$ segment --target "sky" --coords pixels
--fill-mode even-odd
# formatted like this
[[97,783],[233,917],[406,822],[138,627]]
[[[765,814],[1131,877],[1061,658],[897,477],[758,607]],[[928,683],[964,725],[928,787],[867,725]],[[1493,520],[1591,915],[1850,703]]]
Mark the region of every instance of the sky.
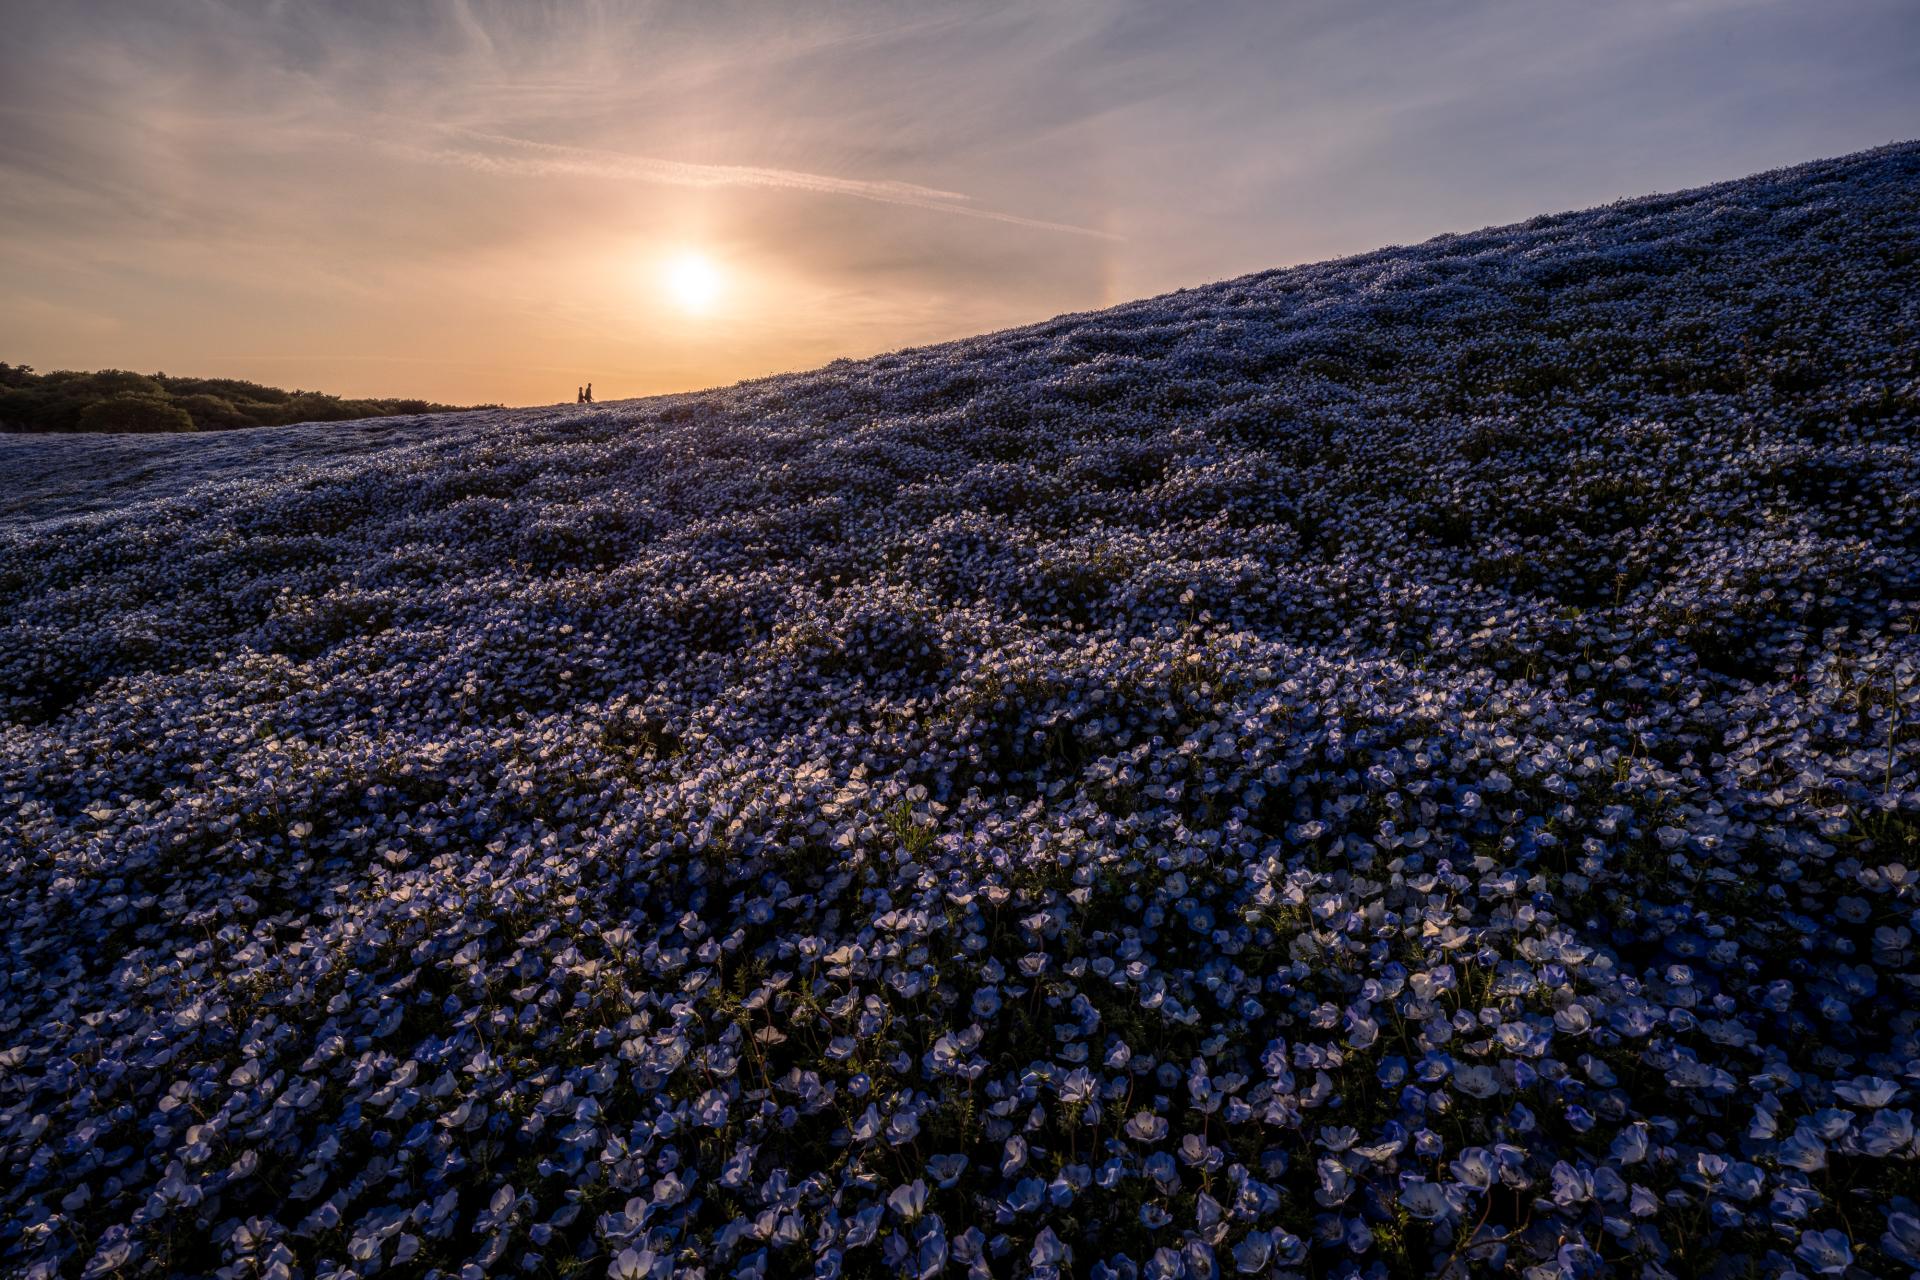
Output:
[[1059,0],[1051,3],[714,0],[0,0],[0,361],[235,378],[356,396],[420,396],[451,403],[554,404],[590,379],[600,400],[704,387],[998,329],[1244,274],[1712,181],[1920,136],[1920,4],[1912,0],[1258,0]]

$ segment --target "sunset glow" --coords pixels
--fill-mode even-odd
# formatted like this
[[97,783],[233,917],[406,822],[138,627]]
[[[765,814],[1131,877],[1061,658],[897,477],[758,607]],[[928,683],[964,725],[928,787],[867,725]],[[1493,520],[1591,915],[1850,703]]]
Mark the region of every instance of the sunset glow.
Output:
[[240,378],[344,394],[522,405],[566,400],[589,378],[601,399],[690,390],[1033,323],[1214,280],[1755,171],[1909,136],[1920,105],[1911,4],[1845,0],[1845,9],[1736,0],[1606,5],[1390,5],[1364,23],[1325,3],[1171,6],[1124,0],[1039,6],[933,6],[889,0],[790,6],[567,0],[180,4],[80,0],[11,7],[0,80],[0,358],[46,370],[111,368]]
[[712,309],[721,295],[724,285],[722,274],[717,266],[706,256],[696,251],[685,251],[673,257],[666,263],[663,275],[664,286],[669,296],[682,310],[692,313],[704,313]]

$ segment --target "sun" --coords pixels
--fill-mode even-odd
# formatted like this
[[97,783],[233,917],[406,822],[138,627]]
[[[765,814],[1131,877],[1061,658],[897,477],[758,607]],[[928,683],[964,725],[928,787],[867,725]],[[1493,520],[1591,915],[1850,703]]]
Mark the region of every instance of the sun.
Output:
[[664,284],[667,294],[685,311],[697,313],[711,309],[723,290],[724,281],[721,271],[711,259],[697,251],[684,251],[666,261],[664,272]]

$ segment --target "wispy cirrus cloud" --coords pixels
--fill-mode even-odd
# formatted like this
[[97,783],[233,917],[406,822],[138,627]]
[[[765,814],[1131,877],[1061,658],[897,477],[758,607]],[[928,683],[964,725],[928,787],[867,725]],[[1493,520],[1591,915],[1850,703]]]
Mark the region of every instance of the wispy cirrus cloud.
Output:
[[698,188],[747,187],[831,195],[945,213],[1039,230],[1117,241],[1123,237],[1100,229],[1020,215],[974,205],[967,194],[891,180],[856,179],[774,167],[689,162],[623,152],[550,143],[445,125],[438,131],[450,140],[446,145],[391,144],[396,153],[427,162],[458,166],[485,173],[541,177],[570,176]]

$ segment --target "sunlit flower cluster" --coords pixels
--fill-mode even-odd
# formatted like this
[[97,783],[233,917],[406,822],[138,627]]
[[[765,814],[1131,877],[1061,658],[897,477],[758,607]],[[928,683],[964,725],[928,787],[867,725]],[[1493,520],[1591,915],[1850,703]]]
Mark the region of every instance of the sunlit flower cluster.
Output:
[[279,432],[249,435],[256,465],[140,487],[118,508],[0,531],[0,1268],[29,1277],[170,1274],[305,1280],[391,1275],[1087,1277],[1896,1275],[1920,1269],[1920,451],[1920,147],[1904,146],[1726,185],[1258,276],[983,338],[688,397],[418,423],[386,447],[270,467]]

